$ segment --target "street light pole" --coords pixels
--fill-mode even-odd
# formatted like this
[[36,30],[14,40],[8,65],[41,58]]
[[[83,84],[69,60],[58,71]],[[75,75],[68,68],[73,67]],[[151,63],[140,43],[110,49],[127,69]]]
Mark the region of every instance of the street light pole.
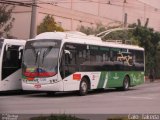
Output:
[[30,31],[30,39],[35,37],[36,35],[36,19],[37,5],[36,7],[37,3],[37,0],[32,0],[32,5],[31,18]]

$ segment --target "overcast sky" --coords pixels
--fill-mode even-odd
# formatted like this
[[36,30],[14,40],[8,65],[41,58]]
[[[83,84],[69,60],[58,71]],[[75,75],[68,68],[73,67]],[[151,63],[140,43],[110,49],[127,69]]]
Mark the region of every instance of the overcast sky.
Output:
[[[139,0],[137,1],[141,1],[151,5],[155,7],[160,8],[160,0]],[[27,1],[25,0],[13,0],[16,1]],[[47,1],[47,0],[41,0],[42,1]],[[54,1],[59,1],[57,0],[53,0]],[[53,1],[52,0],[48,0],[49,1]],[[33,0],[31,0],[31,1],[32,1]],[[66,0],[66,1],[67,1],[68,0]],[[98,1],[99,0],[97,0],[97,1]]]
[[160,8],[160,0],[138,0],[144,2],[157,8]]

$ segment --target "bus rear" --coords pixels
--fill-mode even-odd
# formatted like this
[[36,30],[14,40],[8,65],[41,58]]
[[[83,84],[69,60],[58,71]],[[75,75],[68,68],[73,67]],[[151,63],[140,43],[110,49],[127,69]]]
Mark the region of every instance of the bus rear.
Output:
[[23,53],[23,49],[26,41],[25,40],[9,39],[0,39],[0,91],[18,90],[20,90],[22,89],[21,80],[21,73],[22,75],[21,69],[21,65]]

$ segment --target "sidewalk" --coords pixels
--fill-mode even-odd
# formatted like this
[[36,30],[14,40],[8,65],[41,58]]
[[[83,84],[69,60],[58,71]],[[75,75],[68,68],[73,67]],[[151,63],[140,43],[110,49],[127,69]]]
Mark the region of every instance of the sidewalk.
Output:
[[160,82],[160,79],[156,79],[152,82],[150,82],[150,80],[149,79],[145,79],[145,83],[152,83]]

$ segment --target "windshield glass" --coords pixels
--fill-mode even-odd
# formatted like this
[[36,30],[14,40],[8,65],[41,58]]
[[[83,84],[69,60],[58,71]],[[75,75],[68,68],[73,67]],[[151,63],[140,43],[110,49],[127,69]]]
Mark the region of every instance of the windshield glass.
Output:
[[1,56],[1,52],[3,44],[3,39],[0,39],[0,54]]
[[61,41],[59,40],[40,40],[36,41],[28,41],[26,44],[24,55],[23,66],[23,72],[25,76],[34,77],[47,77],[55,75],[57,73],[57,69],[58,57],[60,46]]

